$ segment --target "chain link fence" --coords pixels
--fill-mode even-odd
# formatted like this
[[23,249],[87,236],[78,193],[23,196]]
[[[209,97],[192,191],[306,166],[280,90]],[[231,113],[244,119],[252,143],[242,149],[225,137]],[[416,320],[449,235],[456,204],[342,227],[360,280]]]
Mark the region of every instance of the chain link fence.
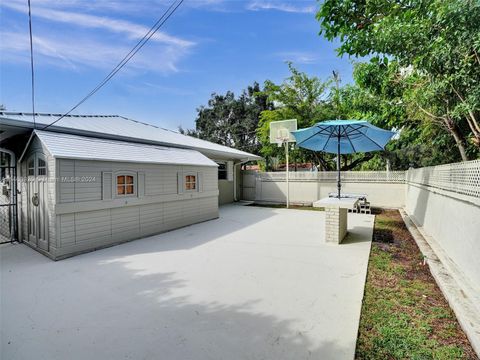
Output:
[[15,239],[16,228],[15,217],[16,208],[15,183],[16,176],[14,164],[11,163],[10,155],[0,151],[0,243],[9,242]]

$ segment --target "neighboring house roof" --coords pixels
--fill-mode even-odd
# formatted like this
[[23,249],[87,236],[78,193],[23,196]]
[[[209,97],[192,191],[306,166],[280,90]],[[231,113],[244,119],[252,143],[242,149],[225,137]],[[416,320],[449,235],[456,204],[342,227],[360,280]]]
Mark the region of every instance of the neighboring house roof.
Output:
[[[121,116],[113,115],[67,115],[54,125],[48,128],[48,131],[53,131],[71,133],[79,135],[87,135],[113,139],[178,147],[194,149],[199,151],[213,158],[217,157],[244,161],[262,159],[259,156],[189,136],[183,135],[174,131],[129,119]],[[31,113],[7,112],[0,112],[0,121],[2,125],[9,125],[18,127],[33,128],[33,118]],[[35,117],[37,128],[41,129],[59,118],[62,114],[48,114],[38,113]]]
[[36,135],[54,158],[78,159],[87,160],[112,161],[144,163],[187,165],[204,166],[218,166],[215,162],[210,159],[196,150],[176,148],[135,143],[67,134],[35,130]]

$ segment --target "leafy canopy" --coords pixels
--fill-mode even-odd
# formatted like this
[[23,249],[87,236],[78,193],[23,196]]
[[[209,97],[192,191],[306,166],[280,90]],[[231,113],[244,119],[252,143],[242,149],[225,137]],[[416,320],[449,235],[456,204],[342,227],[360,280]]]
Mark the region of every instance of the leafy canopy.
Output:
[[331,40],[338,38],[342,41],[338,51],[340,55],[346,54],[354,56],[374,56],[372,62],[380,63],[395,60],[403,71],[403,78],[409,77],[410,95],[402,100],[408,101],[411,112],[420,112],[424,114],[416,117],[426,120],[425,127],[430,127],[433,123],[452,137],[463,160],[479,155],[480,143],[480,26],[480,3],[476,0],[418,0],[414,1],[390,0],[324,0],[316,17],[320,22],[322,35]]
[[202,106],[197,109],[196,130],[186,130],[180,129],[180,132],[189,135],[248,152],[255,153],[259,151],[259,144],[256,134],[260,113],[265,110],[272,109],[273,105],[262,92],[258,82],[244,90],[240,96],[236,98],[233,92],[229,91],[224,95],[212,94],[207,106]]

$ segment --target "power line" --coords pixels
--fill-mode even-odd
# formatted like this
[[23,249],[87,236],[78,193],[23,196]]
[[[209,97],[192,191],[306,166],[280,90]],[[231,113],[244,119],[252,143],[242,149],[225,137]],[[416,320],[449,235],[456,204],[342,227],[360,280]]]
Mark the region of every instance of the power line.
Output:
[[53,125],[62,119],[73,111],[86,101],[98,91],[117,73],[125,66],[128,62],[150,39],[163,25],[174,13],[183,2],[185,0],[179,0],[181,1],[174,0],[169,7],[149,30],[137,43],[112,70],[101,82],[82,99],[68,111],[51,123],[42,128],[42,131]]
[[35,106],[35,91],[34,70],[33,48],[32,23],[31,10],[31,7],[30,0],[28,0],[28,6],[29,26],[29,30],[30,48],[30,52],[31,74],[31,90],[32,112],[34,128],[35,129],[36,127]]

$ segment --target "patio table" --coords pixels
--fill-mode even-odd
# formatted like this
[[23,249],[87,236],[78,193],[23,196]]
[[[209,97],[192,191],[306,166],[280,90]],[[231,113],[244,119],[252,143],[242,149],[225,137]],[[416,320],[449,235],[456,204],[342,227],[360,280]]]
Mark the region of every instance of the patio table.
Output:
[[358,205],[359,199],[342,197],[340,199],[335,197],[327,197],[319,200],[313,203],[313,207],[325,207],[325,241],[328,243],[340,244],[346,236],[348,224],[347,223],[347,216],[348,210]]

